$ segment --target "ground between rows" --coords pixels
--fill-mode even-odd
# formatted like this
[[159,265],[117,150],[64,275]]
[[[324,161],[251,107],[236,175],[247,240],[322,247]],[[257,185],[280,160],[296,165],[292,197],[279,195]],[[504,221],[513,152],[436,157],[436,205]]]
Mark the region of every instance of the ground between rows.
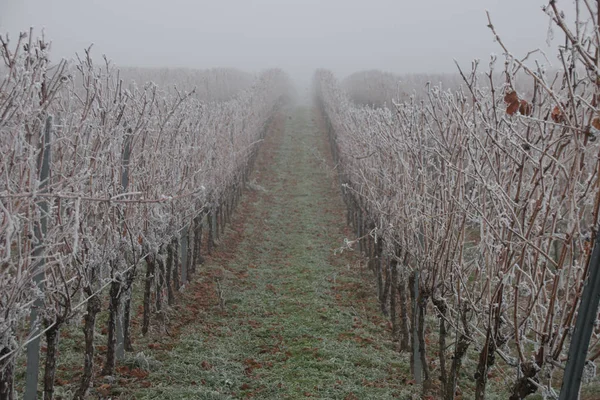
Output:
[[217,249],[199,270],[174,313],[178,321],[168,322],[163,335],[158,326],[143,353],[161,364],[153,371],[128,386],[121,396],[145,399],[221,399],[238,398],[291,399],[300,398],[363,399],[410,398],[415,389],[411,385],[407,358],[396,352],[391,342],[388,322],[380,315],[371,276],[355,252],[338,253],[345,239],[352,236],[345,224],[345,213],[325,137],[311,108],[297,108],[282,112],[261,149],[251,184]]

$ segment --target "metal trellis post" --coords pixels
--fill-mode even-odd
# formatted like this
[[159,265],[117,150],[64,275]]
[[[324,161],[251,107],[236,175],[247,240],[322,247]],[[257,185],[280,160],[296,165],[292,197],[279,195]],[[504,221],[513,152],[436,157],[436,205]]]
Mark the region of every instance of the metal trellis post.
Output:
[[586,280],[570,345],[567,363],[563,379],[559,400],[572,400],[578,398],[584,368],[591,337],[598,314],[598,307],[600,300],[600,232],[596,236],[596,238],[590,262],[588,276]]

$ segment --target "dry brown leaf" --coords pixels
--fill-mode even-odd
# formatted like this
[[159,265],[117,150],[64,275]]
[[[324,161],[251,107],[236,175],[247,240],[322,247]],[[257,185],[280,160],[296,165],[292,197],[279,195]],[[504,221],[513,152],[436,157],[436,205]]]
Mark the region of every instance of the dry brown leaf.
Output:
[[514,102],[507,106],[506,113],[511,116],[514,115],[519,108],[520,105],[518,101]]
[[558,106],[555,106],[551,114],[551,117],[553,121],[557,123],[561,123],[564,122],[564,114],[563,114]]
[[519,110],[520,114],[526,116],[530,116],[532,113],[532,105],[525,100],[521,100],[520,103]]
[[509,105],[519,101],[518,95],[517,95],[516,91],[512,90],[510,90],[505,94],[504,101]]
[[149,372],[138,368],[135,368],[130,371],[130,375],[133,377],[140,379],[142,379],[146,378],[149,374]]
[[516,92],[516,91],[509,89],[505,95],[504,100],[507,105],[506,113],[509,115],[514,115],[517,111],[518,110],[520,105],[518,96]]

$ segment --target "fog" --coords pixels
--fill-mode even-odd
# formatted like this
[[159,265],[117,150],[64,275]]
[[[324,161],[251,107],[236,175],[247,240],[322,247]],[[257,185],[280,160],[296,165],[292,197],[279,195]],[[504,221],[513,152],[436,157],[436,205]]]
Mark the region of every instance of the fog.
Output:
[[[43,28],[48,39],[52,40],[53,59],[70,58],[93,43],[93,54],[98,57],[105,54],[118,65],[134,66],[207,68],[212,67],[234,67],[253,72],[270,67],[281,67],[298,81],[307,82],[316,67],[330,68],[341,77],[360,70],[377,69],[400,73],[432,73],[456,71],[453,58],[468,69],[473,58],[480,58],[487,64],[490,53],[500,54],[501,50],[487,27],[486,9],[490,11],[494,24],[504,41],[515,55],[522,56],[532,49],[539,48],[548,53],[552,63],[554,42],[548,47],[548,18],[541,9],[542,0],[295,0],[0,0],[0,32],[14,35],[33,26],[38,32]],[[572,17],[573,2],[562,0],[558,5]]]

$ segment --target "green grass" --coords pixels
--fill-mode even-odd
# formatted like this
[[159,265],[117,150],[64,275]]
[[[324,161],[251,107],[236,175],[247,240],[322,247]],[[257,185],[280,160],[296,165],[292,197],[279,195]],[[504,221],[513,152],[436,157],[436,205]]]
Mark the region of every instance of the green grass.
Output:
[[196,278],[200,283],[210,284],[212,271],[219,275],[226,309],[220,310],[218,302],[201,314],[200,320],[184,329],[176,346],[161,358],[163,368],[150,374],[151,387],[131,390],[137,399],[226,399],[235,398],[290,399],[310,397],[328,399],[366,399],[411,398],[419,389],[403,383],[410,379],[408,359],[394,350],[385,321],[380,317],[374,289],[362,273],[355,268],[359,261],[356,255],[333,256],[333,251],[342,244],[346,235],[345,216],[341,200],[323,160],[328,157],[325,139],[312,120],[309,109],[300,109],[285,121],[285,128],[281,135],[268,138],[262,151],[254,178],[265,190],[247,194],[239,216],[228,236],[238,230],[239,241],[223,239],[218,254],[210,258]]

